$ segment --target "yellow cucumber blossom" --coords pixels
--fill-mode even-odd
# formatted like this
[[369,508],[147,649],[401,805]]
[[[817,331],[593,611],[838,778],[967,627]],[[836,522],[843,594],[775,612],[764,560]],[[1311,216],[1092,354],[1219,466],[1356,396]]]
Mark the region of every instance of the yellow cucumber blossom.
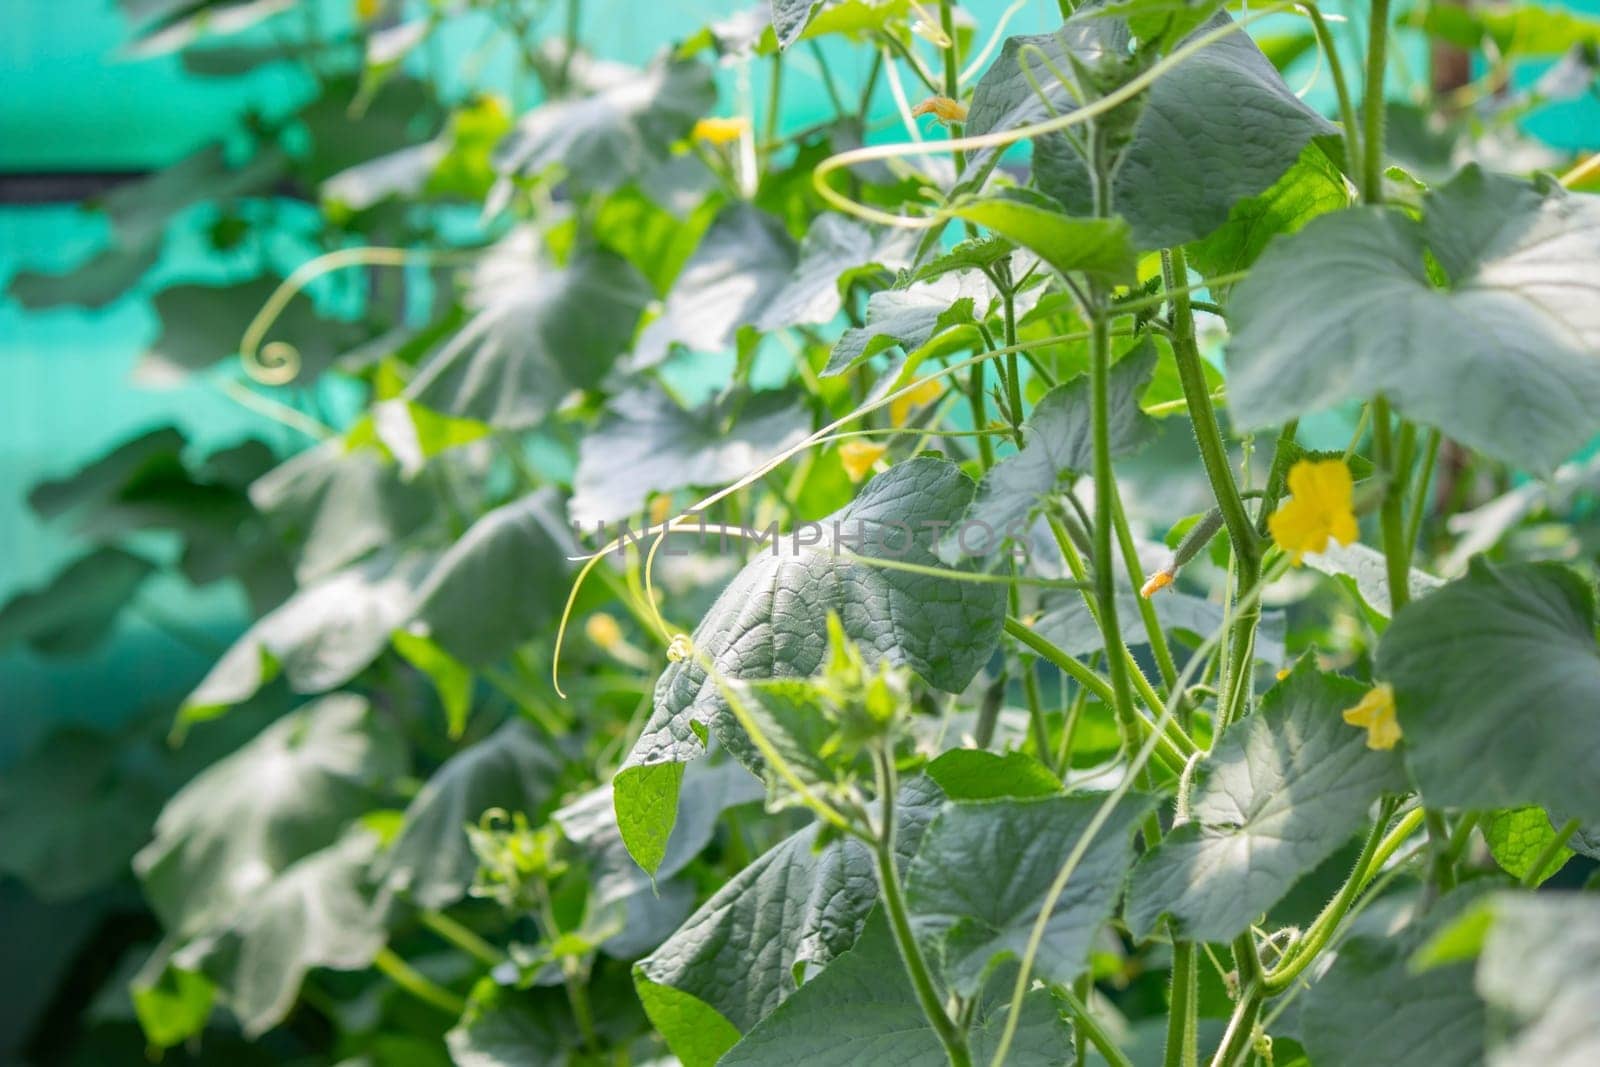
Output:
[[697,121],[692,129],[691,139],[714,145],[724,145],[736,142],[751,128],[747,119],[740,117],[707,117]]
[[841,444],[838,449],[839,459],[849,480],[853,483],[859,483],[869,474],[876,463],[887,451],[886,446],[859,440],[852,440]]
[[965,105],[949,97],[937,95],[926,98],[915,107],[912,112],[913,117],[931,114],[946,124],[961,122],[967,118],[968,110]]
[[898,427],[904,425],[913,409],[934,402],[943,396],[946,387],[942,381],[932,378],[925,379],[918,385],[891,401],[889,411],[891,425]]
[[620,626],[614,617],[604,612],[599,612],[590,616],[585,622],[585,632],[590,641],[603,650],[609,651],[617,647],[623,641],[623,634]]
[[1397,720],[1393,689],[1389,683],[1380,683],[1372,688],[1357,705],[1342,711],[1343,721],[1352,726],[1363,727],[1367,730],[1367,748],[1375,750],[1389,750],[1402,738],[1402,732]]
[[1292,554],[1292,562],[1299,564],[1305,552],[1324,552],[1330,539],[1346,546],[1357,539],[1359,532],[1353,509],[1353,482],[1349,469],[1341,459],[1298,461],[1290,470],[1287,481],[1291,495],[1269,519],[1269,530],[1275,543]]
[[648,516],[649,524],[653,527],[665,524],[673,515],[673,502],[671,496],[662,494],[652,498],[649,505]]

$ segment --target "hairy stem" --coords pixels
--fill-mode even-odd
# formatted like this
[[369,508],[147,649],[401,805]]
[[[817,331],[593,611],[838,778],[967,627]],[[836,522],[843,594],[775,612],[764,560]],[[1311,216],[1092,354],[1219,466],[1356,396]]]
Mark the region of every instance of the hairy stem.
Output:
[[1197,988],[1195,964],[1195,945],[1191,942],[1174,939],[1172,948],[1173,954],[1170,1005],[1163,1067],[1194,1067],[1197,1062],[1196,1019]]
[[1363,136],[1364,162],[1362,187],[1364,202],[1377,205],[1383,201],[1382,174],[1384,127],[1384,94],[1387,59],[1388,28],[1390,5],[1389,0],[1372,0],[1363,106]]

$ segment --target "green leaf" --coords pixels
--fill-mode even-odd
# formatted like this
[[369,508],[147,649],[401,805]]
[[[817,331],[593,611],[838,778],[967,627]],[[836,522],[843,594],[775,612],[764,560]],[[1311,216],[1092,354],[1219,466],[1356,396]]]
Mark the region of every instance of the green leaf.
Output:
[[669,1040],[669,1046],[683,1067],[713,1067],[740,1039],[740,1032],[721,1015],[698,998],[671,987],[662,985],[640,978],[637,982],[638,996],[654,1027]]
[[937,566],[932,544],[939,523],[956,521],[970,499],[973,483],[952,464],[924,456],[903,462],[866,484],[854,501],[828,518],[774,538],[773,551],[763,553],[736,575],[691,635],[696,655],[668,666],[656,685],[653,715],[615,779],[618,813],[630,850],[647,870],[654,846],[636,842],[633,832],[642,823],[658,828],[650,840],[663,842],[662,821],[668,827],[678,787],[675,768],[703,752],[707,727],[730,752],[755,763],[752,746],[735,724],[715,681],[700,667],[699,656],[731,679],[809,676],[823,663],[827,614],[838,613],[846,633],[869,657],[908,667],[930,685],[950,693],[963,690],[997,647],[1003,618],[1004,590],[995,585],[969,583],[858,562],[855,555],[923,566]]
[[174,426],[164,426],[125,440],[65,478],[39,482],[28,492],[28,503],[42,518],[53,518],[76,509],[97,509],[113,502],[132,481],[148,470],[161,468],[177,462],[188,442],[183,432]]
[[[1129,222],[1134,248],[1151,249],[1194,241],[1226,223],[1234,203],[1265,191],[1294,165],[1308,141],[1334,128],[1297,98],[1245,32],[1236,32],[1215,41],[1162,76],[1146,93],[1111,188],[1114,211]],[[1039,49],[1055,68],[1072,79],[1073,57],[1093,67],[1127,52],[1127,33],[1120,24],[1086,10],[1054,34],[1009,38],[1000,56],[976,86],[966,128],[967,134],[980,134],[1036,122],[1077,107],[1079,90],[1064,87],[1034,51]],[[1063,134],[1035,138],[1033,173],[1039,188],[1077,216],[1094,214],[1087,167]],[[992,163],[993,153],[977,153],[969,161],[969,169]],[[1228,15],[1220,13],[1203,27],[1206,32],[1229,23]],[[1045,100],[1034,92],[1028,73],[1041,86]]]
[[[1324,552],[1306,554],[1304,561],[1307,566],[1345,581],[1349,589],[1370,609],[1383,618],[1391,617],[1392,609],[1386,558],[1382,552],[1367,546],[1358,541],[1346,546],[1330,540]],[[1445,580],[1412,567],[1408,577],[1410,599],[1420,598],[1443,585]]]
[[[974,996],[997,963],[1020,959],[1054,880],[1107,799],[1098,793],[1061,796],[957,802],[946,805],[926,831],[906,875],[906,897],[919,940],[931,946],[954,993]],[[1118,802],[1087,848],[1050,914],[1033,973],[1052,982],[1069,983],[1088,966],[1089,949],[1097,932],[1110,919],[1133,857],[1131,834],[1151,805],[1147,798],[1131,797]]]
[[262,617],[230,647],[183,702],[179,717],[185,722],[207,719],[250,698],[280,673],[294,692],[307,695],[323,693],[345,684],[367,667],[387,646],[391,633],[411,616],[415,589],[432,561],[427,555],[412,555],[397,561],[383,555],[333,574],[301,589],[283,604]]
[[169,224],[177,214],[203,200],[221,203],[267,191],[282,176],[287,160],[283,153],[271,147],[260,150],[249,162],[237,167],[228,166],[223,144],[210,144],[173,165],[153,171],[149,177],[116,185],[97,200],[96,207],[108,220],[112,236],[105,248],[83,263],[59,275],[20,270],[11,277],[7,290],[24,308],[32,310],[66,304],[98,309],[123,296],[158,259]]
[[[1535,863],[1555,840],[1555,830],[1548,815],[1541,807],[1527,807],[1493,813],[1483,825],[1483,832],[1491,854],[1502,869],[1520,882],[1533,873]],[[1569,848],[1558,847],[1532,884],[1537,885],[1555,876],[1574,854]]]
[[270,725],[248,744],[196,777],[167,804],[155,826],[154,840],[135,857],[135,871],[143,881],[146,898],[169,931],[188,938],[223,922],[293,864],[336,842],[347,823],[378,804],[378,786],[403,771],[405,756],[397,738],[361,697],[338,693],[307,705]]
[[1129,891],[1127,918],[1136,936],[1145,937],[1163,915],[1171,916],[1176,933],[1195,940],[1225,943],[1278,902],[1300,878],[1332,854],[1368,822],[1369,807],[1383,794],[1407,788],[1398,752],[1369,750],[1364,732],[1342,722],[1341,712],[1361,700],[1366,688],[1348,679],[1320,673],[1305,656],[1286,679],[1267,692],[1257,713],[1232,725],[1195,773],[1187,821],[1178,826],[1136,865]]
[[303,584],[325,576],[416,531],[433,516],[435,501],[425,485],[405,478],[399,467],[374,448],[349,448],[343,440],[331,440],[300,453],[258,479],[250,488],[250,499],[282,536],[299,546],[296,578]]
[[429,677],[438,695],[446,718],[448,735],[452,740],[459,739],[464,733],[470,714],[473,695],[474,678],[471,669],[428,638],[404,629],[391,632],[390,641],[396,652],[415,668]]
[[[888,1063],[910,1067],[939,1067],[949,1061],[922,1012],[882,913],[873,913],[855,946],[810,980],[751,1031],[718,1062],[725,1067],[779,1067],[799,1063],[870,1067]],[[1065,1063],[1070,1044],[1068,1029],[1048,992],[1040,990],[1029,995],[1007,1063],[1032,1066]],[[1006,1011],[991,997],[979,1025],[974,1058],[985,1063]]]
[[897,284],[897,289],[914,282],[931,281],[948,273],[987,269],[1008,258],[1017,248],[1015,243],[997,233],[988,236],[968,238],[922,265],[904,280],[905,284]]
[[[1394,209],[1358,208],[1326,215],[1269,248],[1230,300],[1229,405],[1241,429],[1262,429],[1306,413],[1382,393],[1408,416],[1499,459],[1545,474],[1593,436],[1600,395],[1600,321],[1591,313],[1600,296],[1600,199],[1469,168],[1426,196],[1421,223]],[[1447,281],[1441,288],[1430,276],[1429,253]]]
[[[1189,248],[1190,263],[1202,276],[1211,277],[1246,270],[1257,261],[1274,237],[1296,232],[1316,217],[1347,207],[1351,202],[1351,193],[1342,174],[1316,142],[1306,144],[1297,162],[1263,193],[1235,202],[1225,223]],[[1210,285],[1211,292],[1225,301],[1234,284]]]
[[[985,474],[959,523],[943,537],[939,554],[949,562],[965,556],[990,556],[1004,544],[1023,542],[1029,518],[1037,514],[1045,499],[1091,468],[1094,459],[1090,380],[1084,375],[1054,388],[1037,403],[1023,426],[1025,444],[1022,450],[999,461]],[[1110,444],[1113,457],[1128,457],[1155,437],[1157,424],[1140,410],[1139,397],[1149,383],[1157,361],[1156,349],[1147,341],[1113,366],[1110,373]]]
[[1419,973],[1409,963],[1416,948],[1463,911],[1473,893],[1464,889],[1442,899],[1423,921],[1415,918],[1399,932],[1371,924],[1357,927],[1340,945],[1331,966],[1306,990],[1299,1037],[1315,1064],[1379,1062],[1394,1067],[1477,1067],[1484,1062],[1485,1008],[1473,991],[1472,964],[1456,964]]
[[[133,371],[133,380],[143,386],[162,388],[180,385],[191,375],[237,354],[242,335],[282,281],[269,274],[255,279],[227,284],[188,283],[169,286],[151,297],[152,311],[161,328],[159,336],[145,349]],[[301,297],[290,302],[273,324],[267,341],[290,344],[299,355],[297,381],[304,383],[315,378],[341,354],[363,338],[359,325],[319,315],[314,301]]]
[[1536,894],[1504,892],[1490,895],[1438,933],[1419,952],[1412,969],[1425,969],[1478,956],[1474,987],[1490,1008],[1489,1062],[1497,1067],[1527,1064],[1555,1067],[1581,1067],[1600,1057],[1600,1042],[1593,1025],[1594,1005],[1600,1002],[1600,900],[1591,893],[1543,892]]
[[79,557],[57,573],[46,587],[17,594],[0,607],[0,648],[23,641],[40,654],[64,656],[90,651],[114,628],[121,610],[134,598],[145,581],[156,571],[156,567],[144,558],[118,548],[105,547]]
[[982,225],[1039,255],[1046,263],[1062,274],[1084,274],[1114,284],[1132,284],[1137,277],[1138,257],[1131,243],[1128,224],[1122,219],[1072,218],[1050,199],[1022,190],[1010,190],[989,197],[956,201],[946,209],[953,216]]
[[565,526],[558,492],[548,487],[485,513],[438,560],[416,589],[414,616],[410,626],[424,633],[454,657],[474,667],[495,662],[554,622],[569,581],[570,566],[566,559],[575,549]]
[[539,261],[539,237],[531,228],[517,229],[487,252],[476,269],[468,298],[475,313],[469,323],[423,364],[404,395],[433,411],[509,430],[527,430],[539,424],[572,390],[594,388],[603,381],[616,358],[630,346],[640,314],[653,295],[646,280],[620,256],[600,249],[580,252],[560,271]]
[[1108,0],[1103,4],[1089,9],[1095,16],[1124,18],[1132,32],[1143,45],[1157,45],[1162,53],[1167,52],[1185,37],[1208,21],[1222,5],[1221,0]]
[[[804,976],[828,965],[854,944],[878,896],[874,860],[866,846],[854,838],[823,837],[815,823],[781,842],[728,880],[680,929],[635,968],[635,982],[648,1006],[653,998],[673,1009],[670,1017],[651,1013],[651,1018],[676,1054],[696,1041],[695,1021],[713,1011],[740,1033],[747,1033],[796,990]],[[897,859],[903,868],[944,797],[929,779],[917,778],[904,783],[897,801]],[[677,991],[678,996],[643,992],[651,985]],[[685,997],[704,1005],[696,1008]]]
[[643,327],[630,362],[635,369],[652,367],[666,359],[675,344],[699,352],[720,352],[731,348],[738,330],[761,319],[775,299],[784,291],[796,266],[797,250],[778,219],[742,201],[729,206],[719,214],[673,284],[658,318]]
[[256,1038],[282,1021],[296,1002],[305,973],[317,967],[345,970],[365,970],[384,946],[387,931],[366,887],[366,870],[377,850],[376,838],[359,827],[339,841],[289,865],[227,915],[219,925],[175,954],[176,964],[201,971],[216,984],[247,1037]]
[[973,324],[981,311],[986,314],[993,294],[986,280],[976,273],[946,275],[932,282],[915,284],[906,289],[884,290],[869,296],[866,311],[866,326],[846,329],[835,344],[822,374],[826,377],[844,373],[872,356],[898,345],[913,357],[936,337],[953,328]]
[[603,191],[613,189],[665,159],[672,144],[688,135],[694,124],[715,102],[716,94],[710,69],[696,60],[661,60],[642,72],[627,71],[589,96],[545,104],[525,114],[497,151],[494,165],[503,172],[536,178],[556,166],[576,185]]
[[1429,806],[1498,809],[1537,805],[1592,822],[1600,815],[1600,653],[1595,640],[1595,602],[1588,581],[1557,564],[1496,565],[1476,559],[1468,575],[1403,608],[1384,635],[1376,656],[1375,675],[1393,685],[1408,765]]
[[581,443],[570,511],[574,522],[583,527],[596,527],[640,514],[649,495],[693,487],[720,486],[739,478],[804,438],[810,430],[811,418],[799,395],[791,391],[732,392],[690,410],[682,407],[658,387],[644,386],[613,397],[596,428]]
[[485,977],[474,988],[464,1015],[444,1037],[454,1067],[558,1067],[569,1062],[569,1051],[578,1038],[562,993],[555,990],[539,989],[520,991],[501,986]]
[[798,264],[788,282],[771,297],[755,325],[764,332],[795,325],[822,325],[831,322],[841,311],[844,297],[854,283],[892,274],[893,270],[909,266],[916,242],[914,233],[896,228],[878,232],[848,217],[835,214],[825,214],[813,220],[800,247]]
[[[1042,602],[1046,610],[1032,626],[1036,633],[1072,656],[1089,656],[1104,649],[1104,637],[1083,596],[1075,592],[1048,597]],[[1177,590],[1165,590],[1149,599],[1158,621],[1165,632],[1191,634],[1199,641],[1208,638],[1222,629],[1227,617],[1221,604]],[[1285,654],[1286,617],[1282,611],[1264,611],[1255,638],[1254,658],[1275,666],[1283,661]],[[1124,643],[1131,647],[1150,644],[1141,613],[1137,592],[1119,580],[1117,598],[1119,626]]]
[[928,765],[925,772],[951,800],[959,801],[1004,798],[1029,799],[1060,794],[1062,786],[1054,773],[1036,759],[1023,753],[1013,752],[1002,755],[979,749],[955,749],[942,754]]
[[1491,42],[1497,55],[1510,59],[1559,55],[1586,44],[1592,47],[1600,44],[1600,20],[1572,11],[1531,3],[1494,3],[1471,9],[1431,6],[1414,10],[1402,19],[1402,24],[1424,30],[1434,37],[1463,49],[1478,50]]
[[167,1049],[182,1044],[203,1030],[211,1015],[216,995],[215,985],[203,974],[171,965],[172,944],[169,939],[156,947],[129,984],[128,991],[135,1013],[148,1045],[158,1049]]
[[437,769],[407,807],[399,837],[377,863],[373,873],[387,894],[401,895],[426,909],[441,910],[461,901],[473,881],[479,864],[466,835],[466,826],[476,825],[485,811],[494,808],[536,816],[553,791],[560,771],[560,761],[526,723],[514,718],[486,738],[458,752]]
[[910,6],[908,0],[770,0],[771,23],[779,50],[786,49],[797,41],[835,33],[858,35],[889,28],[892,23],[904,17]]

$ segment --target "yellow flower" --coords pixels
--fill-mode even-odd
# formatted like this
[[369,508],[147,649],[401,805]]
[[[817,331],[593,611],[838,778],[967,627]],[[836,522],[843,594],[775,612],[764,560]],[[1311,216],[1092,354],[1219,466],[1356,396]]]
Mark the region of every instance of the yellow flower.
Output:
[[838,451],[841,464],[852,484],[861,482],[887,450],[886,446],[860,440],[851,440],[840,445]]
[[590,641],[603,650],[610,650],[618,646],[623,641],[623,635],[617,620],[607,613],[599,612],[588,617],[585,624],[585,632]]
[[1353,509],[1353,481],[1347,466],[1339,459],[1314,461],[1304,460],[1295,463],[1288,476],[1288,487],[1292,495],[1269,519],[1269,528],[1272,538],[1281,548],[1292,553],[1292,561],[1298,565],[1305,552],[1325,552],[1330,537],[1342,545],[1348,545],[1357,539],[1359,532]]
[[749,130],[750,125],[747,119],[740,117],[727,118],[723,117],[706,117],[696,122],[691,133],[692,139],[715,145],[724,145],[738,141]]
[[382,0],[355,0],[355,8],[358,19],[362,21],[371,21],[380,14],[382,6]]
[[653,527],[666,523],[673,516],[673,503],[671,495],[661,494],[652,498],[649,504],[648,515],[649,524]]
[[915,387],[892,401],[889,408],[891,424],[896,427],[904,425],[912,409],[932,402],[940,398],[945,393],[945,384],[938,379],[930,378],[923,380]]
[[942,122],[947,123],[962,122],[967,118],[968,110],[966,106],[955,100],[945,96],[936,95],[928,97],[917,105],[912,112],[913,118],[932,113]]
[[1357,705],[1342,711],[1343,721],[1352,726],[1364,727],[1367,731],[1367,748],[1377,750],[1391,750],[1403,734],[1397,721],[1393,689],[1389,683],[1381,683],[1370,690]]

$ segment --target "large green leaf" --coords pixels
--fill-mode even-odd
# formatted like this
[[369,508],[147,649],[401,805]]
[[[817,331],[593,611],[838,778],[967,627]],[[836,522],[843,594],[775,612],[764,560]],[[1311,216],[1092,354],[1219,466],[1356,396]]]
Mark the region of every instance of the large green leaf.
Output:
[[[1028,523],[1048,497],[1091,468],[1094,456],[1092,425],[1092,399],[1089,377],[1082,376],[1051,390],[1036,405],[1023,426],[1025,444],[1020,451],[1001,460],[986,472],[960,522],[942,538],[939,555],[950,562],[965,556],[988,556],[1005,544],[1024,542]],[[1154,346],[1147,341],[1112,367],[1110,377],[1110,444],[1113,457],[1130,456],[1155,436],[1157,424],[1140,409],[1139,398],[1153,375],[1158,357]]]
[[848,636],[869,656],[909,667],[928,684],[951,693],[963,690],[999,643],[1005,596],[999,586],[969,583],[858,562],[853,556],[878,557],[897,562],[936,567],[933,545],[940,524],[958,520],[971,497],[973,483],[951,463],[924,457],[902,462],[868,483],[854,501],[828,518],[780,536],[738,574],[701,621],[691,638],[696,655],[668,666],[656,685],[653,715],[615,779],[618,816],[631,852],[647,867],[669,832],[683,765],[703,753],[707,726],[728,749],[751,760],[751,746],[734,722],[716,682],[698,662],[702,656],[722,675],[736,679],[807,676],[818,668],[825,654],[827,614],[838,613]]
[[807,436],[812,421],[798,394],[791,391],[735,392],[686,410],[658,387],[644,386],[611,399],[604,417],[580,446],[571,510],[573,521],[584,526],[613,522],[640,514],[648,496],[657,492],[669,493],[685,487],[715,487],[736,480]]
[[[1293,165],[1312,137],[1331,132],[1333,127],[1296,97],[1246,33],[1236,32],[1217,40],[1166,73],[1148,90],[1113,182],[1112,206],[1130,225],[1135,247],[1145,249],[1184,243],[1203,236],[1225,223],[1235,202],[1263,193]],[[978,134],[1030,124],[1076,107],[1078,89],[1063,86],[1034,50],[1071,78],[1074,58],[1094,68],[1127,53],[1127,30],[1115,20],[1084,11],[1054,34],[1012,37],[975,89],[965,132]],[[1064,136],[1054,133],[1034,140],[1034,177],[1040,188],[1077,216],[1094,214],[1088,169]],[[1227,24],[1229,16],[1220,13],[1202,29],[1206,32]],[[993,159],[993,152],[977,153],[970,163],[981,168]]]
[[488,737],[457,753],[438,768],[407,807],[400,834],[373,871],[387,893],[401,894],[426,909],[444,909],[462,898],[472,883],[479,864],[467,837],[466,826],[475,825],[486,810],[493,808],[525,813],[532,819],[549,797],[560,771],[560,761],[525,722],[514,718]]
[[1441,900],[1423,920],[1416,917],[1399,931],[1362,921],[1340,945],[1331,965],[1306,991],[1298,1036],[1315,1064],[1382,1062],[1387,1067],[1477,1067],[1484,1062],[1485,1008],[1473,991],[1472,964],[1458,963],[1418,973],[1410,961],[1416,949],[1463,910],[1471,890],[1463,890]]
[[516,431],[537,426],[572,390],[594,388],[605,378],[615,358],[629,347],[640,314],[652,295],[649,285],[622,257],[602,250],[579,252],[564,269],[556,270],[541,262],[536,232],[526,228],[515,231],[488,251],[475,272],[468,298],[475,313],[469,323],[428,360],[406,390],[406,396],[435,411]]
[[439,559],[416,590],[412,629],[419,629],[454,657],[472,666],[498,661],[523,642],[539,635],[555,618],[568,583],[573,542],[565,526],[559,494],[548,487],[483,514]]
[[451,1061],[457,1067],[558,1067],[569,1062],[568,1048],[579,1038],[562,994],[549,988],[519,991],[503,987],[486,977],[475,988],[460,1021],[445,1035]]
[[1259,712],[1232,725],[1195,773],[1187,821],[1176,827],[1134,867],[1127,908],[1128,922],[1138,937],[1148,934],[1165,913],[1181,937],[1218,942],[1230,940],[1281,899],[1298,879],[1330,856],[1368,822],[1369,808],[1383,793],[1404,791],[1406,783],[1398,752],[1369,750],[1364,732],[1342,722],[1341,712],[1362,699],[1363,685],[1318,671],[1305,656],[1286,679],[1267,692]]
[[1489,1063],[1496,1067],[1538,1064],[1542,1067],[1584,1067],[1600,1059],[1600,1033],[1594,1025],[1596,1005],[1600,1005],[1600,899],[1591,894],[1564,893],[1496,896],[1488,903],[1492,916],[1476,969],[1476,989],[1509,1025],[1491,1034]]
[[336,842],[348,822],[378,804],[379,786],[404,769],[404,753],[396,737],[361,697],[339,693],[307,705],[272,724],[241,749],[199,775],[167,804],[156,824],[154,839],[134,860],[148,900],[169,930],[188,937],[228,919],[235,909],[272,884],[276,876],[305,857]]
[[57,573],[47,586],[15,595],[0,608],[0,648],[23,641],[40,654],[71,655],[89,651],[112,630],[123,607],[136,596],[141,586],[157,569],[145,558],[118,548],[105,547],[79,557]]
[[1588,821],[1600,820],[1600,651],[1595,642],[1595,598],[1587,580],[1560,564],[1495,565],[1478,559],[1466,576],[1403,608],[1384,635],[1376,659],[1375,674],[1393,686],[1408,764],[1429,806],[1498,809],[1537,805]]
[[343,970],[365,970],[385,944],[386,930],[366,884],[366,870],[378,848],[375,834],[355,827],[340,840],[289,865],[227,915],[216,928],[174,954],[174,962],[185,969],[198,970],[214,981],[248,1037],[257,1037],[281,1021],[293,1007],[306,972],[317,966]]
[[1130,241],[1129,227],[1125,220],[1067,216],[1059,204],[1025,190],[1010,190],[982,198],[958,200],[947,209],[951,215],[982,225],[1034,252],[1061,274],[1085,274],[1115,284],[1132,284],[1137,274],[1138,257]]
[[822,325],[831,322],[840,312],[845,294],[855,282],[868,280],[910,265],[916,242],[915,235],[905,230],[892,229],[879,232],[845,216],[827,213],[813,220],[800,247],[798,263],[791,278],[769,301],[756,324],[763,332],[794,325]]
[[992,299],[992,288],[978,272],[949,273],[933,281],[875,293],[867,300],[866,325],[845,330],[835,344],[822,374],[828,376],[843,373],[870,357],[898,345],[910,356],[953,327],[971,324],[987,312]]
[[[674,935],[635,968],[635,981],[655,1023],[674,1051],[682,1055],[685,1042],[694,1042],[698,1026],[721,1024],[746,1034],[794,991],[808,973],[827,966],[855,942],[876,900],[877,886],[872,853],[856,839],[822,838],[815,824],[784,840],[727,881]],[[928,779],[906,781],[897,800],[897,859],[903,868],[944,797]]]
[[496,153],[496,166],[505,172],[537,177],[557,165],[578,186],[604,190],[613,189],[665,159],[672,144],[687,135],[695,123],[714,103],[716,95],[710,69],[695,60],[662,60],[643,72],[623,71],[588,97],[548,103],[525,114]]
[[[974,996],[996,964],[1021,958],[1054,881],[1106,801],[1106,796],[1089,794],[949,803],[928,827],[907,872],[906,896],[918,938],[932,947],[932,957],[941,961],[945,981],[960,996]],[[1132,834],[1141,816],[1152,806],[1145,798],[1131,797],[1117,803],[1088,846],[1053,905],[1035,963],[1035,974],[1052,981],[1068,984],[1086,968],[1092,940],[1111,917],[1133,858]]]
[[666,359],[675,344],[700,352],[721,352],[732,347],[739,329],[757,323],[786,286],[796,266],[797,249],[779,220],[742,200],[719,213],[672,286],[660,314],[641,331],[631,362],[635,368],[651,367]]
[[416,531],[434,514],[435,500],[424,484],[404,478],[401,469],[373,447],[350,448],[343,440],[331,440],[294,456],[250,485],[250,499],[281,535],[299,547],[296,576],[302,584],[320,578]]
[[[1421,223],[1395,209],[1359,208],[1324,216],[1269,248],[1232,296],[1228,313],[1235,331],[1228,347],[1229,406],[1241,429],[1265,428],[1309,412],[1382,393],[1408,416],[1499,459],[1546,474],[1600,429],[1600,198],[1565,192],[1551,185],[1492,175],[1470,166],[1444,186],[1427,194]],[[1430,276],[1430,261],[1442,271],[1443,285]]]
[[[1319,145],[1312,142],[1303,149],[1297,162],[1270,187],[1258,195],[1235,202],[1225,223],[1190,248],[1190,262],[1205,278],[1249,269],[1277,235],[1296,232],[1316,217],[1349,206],[1352,196],[1346,180]],[[1208,286],[1219,297],[1225,298],[1234,286],[1230,284]]]
[[415,590],[432,560],[427,555],[411,555],[397,560],[383,554],[308,585],[259,620],[235,642],[184,701],[181,715],[187,720],[204,719],[247,700],[280,673],[294,692],[307,695],[322,693],[341,686],[365,669],[386,648],[391,633],[411,616]]
[[[876,1067],[891,1063],[901,1067],[939,1067],[949,1062],[913,991],[886,920],[876,911],[854,946],[796,992],[719,1060],[721,1067],[787,1067],[792,1064],[827,1064],[839,1067]],[[1070,1053],[1069,1029],[1048,991],[1037,990],[1029,994],[1006,1062],[1025,1067],[1064,1064]],[[1005,1006],[992,996],[977,1021],[973,1052],[978,1063],[987,1061],[1005,1017]]]

